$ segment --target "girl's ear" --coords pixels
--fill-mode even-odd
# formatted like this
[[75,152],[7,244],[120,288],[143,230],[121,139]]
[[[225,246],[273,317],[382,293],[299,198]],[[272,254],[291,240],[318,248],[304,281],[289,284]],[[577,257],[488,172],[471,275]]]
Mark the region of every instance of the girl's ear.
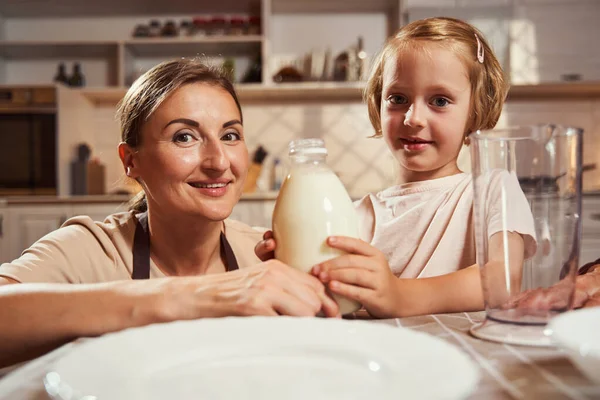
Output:
[[121,142],[118,147],[119,156],[123,165],[126,174],[129,178],[136,179],[139,177],[139,174],[137,166],[137,153],[131,146],[124,142]]

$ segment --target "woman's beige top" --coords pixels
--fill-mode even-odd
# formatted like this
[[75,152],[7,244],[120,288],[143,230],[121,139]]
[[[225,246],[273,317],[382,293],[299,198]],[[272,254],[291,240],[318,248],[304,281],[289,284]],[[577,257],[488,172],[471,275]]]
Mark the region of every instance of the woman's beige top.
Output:
[[[430,277],[451,273],[476,263],[473,206],[472,178],[470,174],[461,173],[447,177],[427,181],[410,183],[391,187],[375,195],[371,194],[355,203],[361,223],[361,238],[370,243],[384,253],[394,274],[402,278]],[[535,253],[536,237],[533,219],[528,202],[515,176],[504,172],[494,171],[485,190],[485,225],[482,231],[487,233],[488,238],[495,233],[502,231],[505,223],[508,231],[520,233],[524,239],[526,252],[525,257],[529,257]],[[503,195],[510,205],[510,212],[502,213]],[[507,219],[503,220],[501,215],[506,215]]]
[[[133,240],[136,227],[136,220],[133,211],[109,215],[104,222],[97,222],[86,216],[78,216],[67,221],[61,228],[50,233],[25,250],[21,257],[10,263],[0,265],[0,276],[14,279],[20,282],[77,283],[95,283],[131,279],[133,267]],[[262,233],[240,222],[232,220],[224,220],[224,232],[233,250],[240,268],[251,266],[260,262],[254,252],[254,247],[262,237]],[[151,259],[150,264],[150,278],[164,277],[164,274]]]

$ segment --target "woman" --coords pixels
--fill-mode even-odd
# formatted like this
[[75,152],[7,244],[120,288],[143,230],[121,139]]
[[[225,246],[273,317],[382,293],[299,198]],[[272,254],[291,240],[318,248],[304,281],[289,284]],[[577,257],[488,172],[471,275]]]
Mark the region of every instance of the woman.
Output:
[[226,219],[240,198],[249,163],[247,148],[244,140],[242,111],[232,84],[213,70],[193,60],[177,60],[160,64],[139,78],[128,91],[118,110],[122,133],[119,153],[126,175],[141,183],[144,195],[130,212],[109,216],[104,223],[94,222],[88,217],[76,217],[34,244],[17,260],[0,266],[0,360],[0,366],[38,355],[76,337],[97,335],[158,322],[232,315],[276,315],[313,316],[321,310],[328,316],[338,315],[337,305],[325,294],[323,285],[315,278],[275,261],[263,263],[254,255],[254,247],[262,235],[244,224]]

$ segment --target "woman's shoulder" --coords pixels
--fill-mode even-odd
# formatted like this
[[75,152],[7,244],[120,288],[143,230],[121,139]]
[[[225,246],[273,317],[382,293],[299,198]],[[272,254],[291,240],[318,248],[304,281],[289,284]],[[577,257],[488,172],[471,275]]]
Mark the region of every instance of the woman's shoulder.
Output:
[[104,236],[111,238],[115,236],[128,236],[134,232],[136,224],[135,212],[127,211],[129,212],[122,212],[109,215],[102,221],[95,221],[90,216],[84,215],[76,216],[69,219],[64,223],[58,231],[67,228],[74,233],[78,232],[83,235],[90,235],[100,238]]

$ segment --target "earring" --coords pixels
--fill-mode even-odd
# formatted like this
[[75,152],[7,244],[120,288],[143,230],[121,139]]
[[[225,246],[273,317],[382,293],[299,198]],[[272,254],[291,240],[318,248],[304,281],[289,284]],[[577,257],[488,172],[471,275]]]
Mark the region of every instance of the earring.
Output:
[[130,167],[127,167],[126,170],[126,175],[129,177],[131,175],[131,171]]

